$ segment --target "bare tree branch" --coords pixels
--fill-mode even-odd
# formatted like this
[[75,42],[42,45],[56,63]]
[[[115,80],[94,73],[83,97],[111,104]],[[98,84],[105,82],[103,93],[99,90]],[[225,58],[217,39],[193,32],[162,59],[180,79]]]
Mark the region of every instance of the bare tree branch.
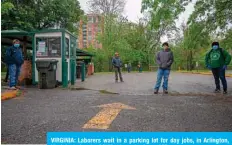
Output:
[[89,0],[88,2],[89,8],[90,6],[90,11],[94,13],[98,13],[106,15],[109,14],[120,14],[124,11],[125,3],[126,5],[126,0]]

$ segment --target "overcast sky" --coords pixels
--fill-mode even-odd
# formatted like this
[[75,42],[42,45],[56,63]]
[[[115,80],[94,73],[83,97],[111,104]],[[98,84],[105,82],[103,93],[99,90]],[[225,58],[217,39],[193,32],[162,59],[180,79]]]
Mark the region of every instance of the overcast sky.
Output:
[[[140,13],[141,9],[141,4],[142,0],[127,0],[127,2],[125,7],[124,14],[122,15],[127,16],[127,17],[130,21],[137,22],[140,17],[142,17],[142,14]],[[193,12],[194,8],[194,4],[190,4],[186,7],[186,11],[180,15],[179,20],[177,22],[177,26],[181,26],[179,25],[184,21],[186,22],[188,19],[190,14]],[[88,8],[87,1],[89,0],[79,0],[81,6],[83,10],[87,13],[88,12]],[[162,42],[167,41],[167,38],[165,37],[161,39]]]

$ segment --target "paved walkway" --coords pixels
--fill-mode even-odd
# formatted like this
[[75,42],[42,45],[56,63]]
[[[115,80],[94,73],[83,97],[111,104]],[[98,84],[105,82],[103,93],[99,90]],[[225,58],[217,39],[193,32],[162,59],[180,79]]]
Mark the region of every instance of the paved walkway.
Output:
[[[214,88],[212,76],[172,73],[170,81],[170,91],[174,94],[170,95],[154,95],[152,87],[155,83],[156,77],[155,73],[134,73],[130,74],[124,74],[125,83],[114,83],[113,74],[97,74],[88,78],[84,83],[78,83],[77,87],[84,87],[94,90],[74,90],[58,88],[55,89],[41,90],[34,88],[27,89],[26,95],[2,102],[2,133],[1,135],[2,143],[15,144],[46,144],[46,133],[52,131],[72,131],[76,132],[99,131],[163,131],[232,131],[232,103],[231,90],[232,80],[228,78],[229,89],[230,93],[226,96],[218,95],[206,95],[206,93],[211,93]],[[120,94],[110,94],[102,93],[95,90],[106,90],[116,92]],[[192,94],[185,94],[185,92],[192,92]]]
[[[114,80],[114,74],[112,73],[104,73],[96,74],[87,78],[85,82],[82,83],[78,81],[76,85],[77,88],[84,88],[102,90],[106,90],[112,92],[123,94],[140,95],[148,95],[153,93],[153,88],[156,81],[156,74],[157,73],[153,72],[146,73],[148,72],[144,73],[123,73],[124,83],[115,83]],[[178,73],[172,72],[170,76],[169,83],[169,91],[174,94],[188,94],[186,93],[193,94],[212,94],[212,93],[215,88],[213,76],[203,75],[199,75],[182,73]],[[229,95],[232,95],[232,78],[227,78]],[[162,93],[162,88],[160,90]]]

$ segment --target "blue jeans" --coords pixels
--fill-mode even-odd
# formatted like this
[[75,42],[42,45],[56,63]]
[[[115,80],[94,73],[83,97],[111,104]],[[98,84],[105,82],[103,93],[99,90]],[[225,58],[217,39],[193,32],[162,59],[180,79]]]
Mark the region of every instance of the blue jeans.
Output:
[[18,76],[19,78],[21,66],[19,66],[15,64],[11,64],[9,65],[8,66],[10,79],[9,86],[12,87],[16,86],[18,81]]
[[159,67],[157,74],[157,79],[156,84],[154,88],[155,90],[159,90],[161,83],[163,77],[163,88],[164,90],[168,90],[168,80],[170,72],[170,70],[168,69],[160,69]]

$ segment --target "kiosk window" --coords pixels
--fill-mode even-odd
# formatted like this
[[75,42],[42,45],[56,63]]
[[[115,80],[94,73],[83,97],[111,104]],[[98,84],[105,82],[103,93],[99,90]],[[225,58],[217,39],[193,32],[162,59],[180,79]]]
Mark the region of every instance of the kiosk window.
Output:
[[71,42],[70,46],[71,44],[70,49],[70,56],[73,57],[75,53],[76,49],[75,41],[69,41]]
[[61,37],[38,37],[40,38],[36,38],[36,45],[37,51],[36,56],[39,57],[60,57],[61,55]]

